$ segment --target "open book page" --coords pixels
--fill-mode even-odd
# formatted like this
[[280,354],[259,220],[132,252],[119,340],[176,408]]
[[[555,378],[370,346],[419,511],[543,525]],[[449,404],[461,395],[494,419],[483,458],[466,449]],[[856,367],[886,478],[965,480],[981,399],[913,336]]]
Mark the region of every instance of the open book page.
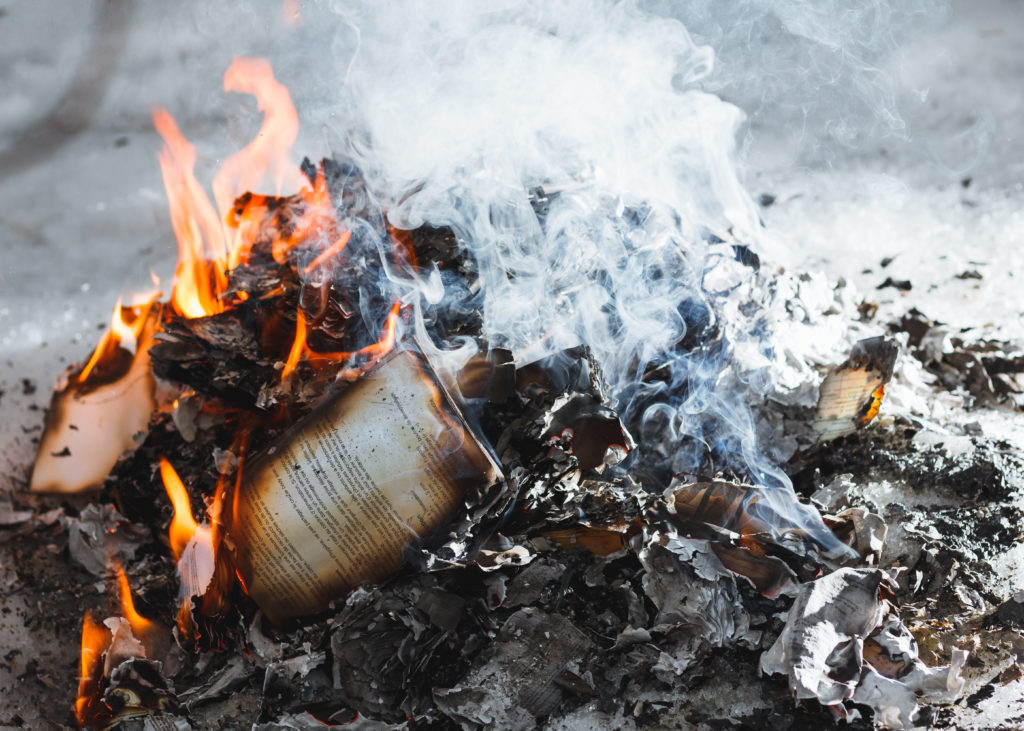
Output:
[[478,442],[422,356],[411,350],[393,352],[382,364],[313,412],[270,453],[246,470],[235,503],[231,535],[236,547],[236,566],[248,592],[271,619],[279,620],[320,611],[361,584],[382,581],[401,567],[404,547],[429,539],[455,513],[469,489],[499,481],[501,473],[486,449]]

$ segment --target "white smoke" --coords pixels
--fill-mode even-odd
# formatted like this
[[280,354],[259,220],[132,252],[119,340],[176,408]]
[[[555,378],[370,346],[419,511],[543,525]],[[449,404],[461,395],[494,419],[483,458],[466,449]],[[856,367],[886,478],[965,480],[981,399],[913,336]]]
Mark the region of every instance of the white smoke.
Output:
[[[340,0],[303,16],[310,40],[297,39],[299,64],[277,63],[287,84],[297,89],[305,126],[315,121],[333,150],[357,164],[394,226],[410,230],[425,224],[451,227],[480,274],[480,288],[472,292],[437,273],[424,280],[401,282],[407,300],[424,306],[439,300],[482,311],[484,333],[492,347],[508,347],[521,365],[581,344],[594,353],[616,405],[635,432],[652,475],[711,467],[731,469],[778,490],[776,510],[813,530],[821,520],[797,506],[785,473],[762,455],[748,405],[772,389],[772,322],[758,306],[754,270],[735,260],[733,242],[769,253],[756,210],[737,173],[736,140],[745,114],[713,91],[755,102],[759,114],[774,100],[801,104],[805,120],[815,118],[815,100],[843,94],[822,81],[848,72],[857,99],[872,107],[881,98],[882,116],[897,128],[895,109],[869,62],[892,44],[883,32],[894,16],[882,5],[842,12],[799,1],[776,7],[761,2],[670,4],[601,1],[423,2],[361,3]],[[716,74],[713,48],[696,41],[676,15],[723,46],[730,64],[727,74]],[[741,53],[738,36],[777,32]],[[838,59],[806,70],[808,57],[825,49]],[[760,48],[764,55],[745,78],[743,62]]]
[[[712,70],[712,49],[694,44],[680,22],[645,14],[629,4],[536,2],[481,6],[474,4],[402,4],[353,9],[347,2],[337,6],[355,42],[337,89],[341,101],[331,108],[331,126],[345,134],[342,144],[388,207],[391,222],[408,229],[427,223],[453,226],[478,263],[484,280],[485,327],[492,342],[531,360],[584,341],[600,352],[613,380],[625,377],[630,352],[646,360],[684,335],[678,302],[689,297],[702,270],[678,272],[702,258],[700,232],[732,230],[751,243],[758,233],[756,210],[737,179],[731,159],[740,110],[693,86]],[[543,229],[526,195],[533,188],[570,188],[552,206]],[[621,211],[642,201],[646,220],[624,227]],[[595,280],[599,273],[613,280],[610,287]],[[600,314],[611,307],[618,325]]]
[[[740,183],[732,155],[742,111],[697,86],[713,71],[713,50],[694,42],[681,22],[645,12],[630,2],[534,2],[481,5],[470,3],[337,4],[334,9],[344,21],[337,41],[342,61],[335,69],[337,102],[329,106],[329,128],[341,132],[334,144],[358,166],[395,226],[411,230],[425,224],[451,227],[480,275],[480,288],[475,295],[454,287],[444,295],[449,304],[482,309],[484,334],[491,346],[509,348],[520,365],[582,344],[590,349],[626,422],[639,432],[642,453],[659,488],[677,471],[728,467],[765,485],[781,487],[778,510],[816,533],[817,517],[796,508],[785,474],[761,455],[749,409],[750,391],[721,384],[751,379],[725,376],[734,369],[731,343],[770,335],[750,317],[719,323],[716,304],[752,274],[734,257],[731,241],[757,246],[760,229],[755,206]],[[408,283],[407,298],[437,301],[438,274],[428,284]]]

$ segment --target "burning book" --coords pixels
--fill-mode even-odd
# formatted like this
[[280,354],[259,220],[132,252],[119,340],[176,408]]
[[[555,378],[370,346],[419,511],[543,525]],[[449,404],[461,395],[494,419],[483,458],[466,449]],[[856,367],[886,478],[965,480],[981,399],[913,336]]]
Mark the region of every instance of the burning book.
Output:
[[445,529],[458,507],[468,501],[478,505],[500,486],[501,470],[468,425],[424,359],[413,350],[393,351],[372,371],[317,409],[280,443],[270,449],[266,458],[249,466],[235,496],[231,521],[236,565],[245,588],[269,618],[276,620],[318,613],[363,584],[382,582],[401,568],[403,549],[411,543],[418,545]]

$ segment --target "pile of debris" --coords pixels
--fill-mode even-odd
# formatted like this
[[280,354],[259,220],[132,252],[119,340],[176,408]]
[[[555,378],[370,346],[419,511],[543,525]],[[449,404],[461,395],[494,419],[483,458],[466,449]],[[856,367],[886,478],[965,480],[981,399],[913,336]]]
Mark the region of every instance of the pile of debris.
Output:
[[[820,371],[798,362],[802,375],[754,409],[755,428],[793,479],[797,491],[720,462],[722,444],[668,455],[658,408],[620,409],[609,398],[599,364],[583,346],[518,365],[510,352],[487,342],[472,296],[479,288],[475,263],[451,229],[429,226],[402,232],[387,224],[354,164],[328,160],[302,166],[309,186],[291,197],[240,195],[230,217],[245,245],[225,261],[183,257],[172,299],[117,307],[111,329],[88,362],[70,369],[54,395],[31,480],[32,490],[70,493],[100,488],[87,507],[3,511],[4,541],[18,539],[27,555],[43,542],[106,585],[119,604],[85,616],[75,718],[87,728],[178,728],[238,722],[261,728],[495,727],[696,725],[718,718],[758,727],[815,728],[831,718],[905,728],[992,683],[1010,681],[1024,646],[1009,628],[1021,623],[1021,601],[1003,600],[988,582],[992,554],[1019,540],[1021,463],[1011,449],[965,427],[961,437],[905,416],[877,418],[889,379],[914,367],[933,376],[932,384],[988,405],[1003,400],[1019,410],[1024,359],[1011,345],[957,340],[917,312],[854,345],[846,361]],[[769,291],[794,328],[857,311],[844,287],[830,288],[811,306],[814,277],[767,271],[743,244],[708,234],[706,246],[746,274],[764,309]],[[713,360],[729,354],[728,332],[710,317],[673,346],[683,357]],[[442,277],[448,297],[412,307],[387,282]],[[651,367],[638,380],[652,394],[685,387]],[[727,676],[757,698],[727,699],[720,685]],[[920,492],[920,506],[898,502],[894,481]],[[540,221],[556,192],[537,190],[531,198]],[[736,286],[727,293],[732,308],[754,306]]]

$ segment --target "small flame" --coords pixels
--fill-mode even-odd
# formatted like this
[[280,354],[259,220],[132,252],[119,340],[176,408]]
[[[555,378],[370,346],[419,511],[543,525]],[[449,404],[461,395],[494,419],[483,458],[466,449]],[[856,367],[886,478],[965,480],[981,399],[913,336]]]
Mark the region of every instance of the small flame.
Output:
[[326,353],[319,353],[311,350],[306,344],[308,326],[301,307],[297,310],[296,335],[282,373],[282,381],[288,377],[303,359],[315,364],[326,363],[335,363],[357,357],[367,358],[364,369],[369,368],[394,348],[401,311],[400,301],[394,302],[383,326],[378,341],[355,351],[345,351]]
[[75,708],[76,717],[80,724],[85,726],[90,715],[90,705],[97,699],[102,672],[101,658],[111,640],[111,633],[103,625],[96,623],[87,611],[83,617],[79,683]]
[[368,346],[356,352],[357,355],[368,355],[374,360],[378,359],[389,352],[394,346],[400,314],[400,304],[396,301],[393,305],[384,325],[382,329],[381,336],[377,343]]
[[149,312],[160,292],[152,292],[133,297],[136,303],[129,306],[123,306],[120,297],[117,301],[113,310],[109,327],[94,350],[89,360],[75,378],[80,383],[85,383],[98,367],[114,358],[118,347],[134,353],[139,338],[146,323]]
[[171,549],[175,559],[179,560],[193,537],[199,529],[199,525],[192,516],[191,505],[188,493],[183,483],[171,464],[166,458],[160,458],[160,465],[161,475],[165,489],[172,503],[174,510],[174,515],[169,528],[169,534]]
[[[178,572],[181,583],[181,600],[177,620],[178,625],[185,636],[192,637],[195,633],[195,624],[192,617],[192,597],[205,594],[216,567],[213,533],[209,524],[196,522],[192,516],[190,500],[186,488],[168,460],[161,458],[160,467],[163,483],[174,508],[174,516],[169,528],[169,536],[172,553],[178,563]],[[219,501],[215,506],[219,514],[220,508]]]
[[122,615],[129,621],[133,634],[142,641],[149,634],[153,627],[153,623],[138,613],[135,608],[128,579],[122,566],[118,563],[116,567],[120,600]]
[[247,428],[241,428],[236,432],[232,446],[232,452],[237,455],[237,463],[233,482],[229,477],[230,472],[224,470],[219,477],[214,499],[209,511],[211,521],[210,534],[214,560],[214,573],[209,588],[203,597],[202,606],[203,615],[212,615],[222,612],[227,607],[227,596],[234,584],[235,574],[232,560],[220,550],[224,536],[225,504],[232,488],[236,496],[240,492],[249,435]]
[[282,372],[282,381],[288,378],[295,369],[299,362],[306,348],[306,338],[307,328],[305,314],[300,306],[297,311],[296,326],[295,337],[288,357]]

